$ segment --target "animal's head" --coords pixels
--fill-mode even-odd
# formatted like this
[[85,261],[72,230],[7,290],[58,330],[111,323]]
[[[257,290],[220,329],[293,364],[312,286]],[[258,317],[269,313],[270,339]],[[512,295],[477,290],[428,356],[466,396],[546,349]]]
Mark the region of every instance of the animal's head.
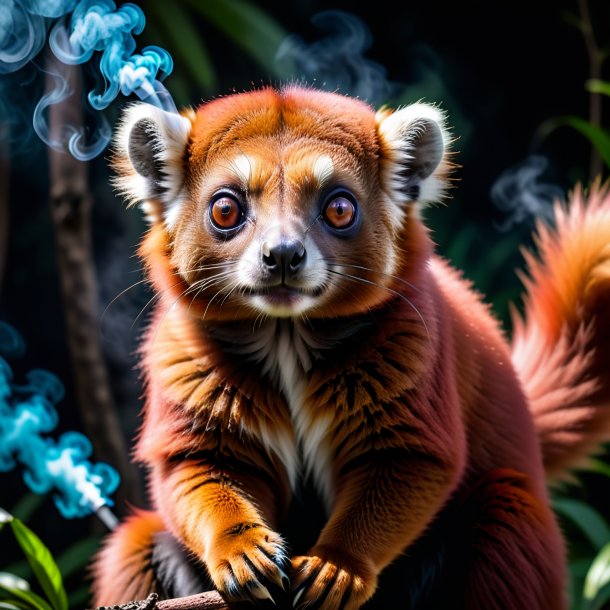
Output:
[[180,116],[139,103],[126,111],[116,144],[117,183],[131,202],[141,202],[153,227],[142,249],[158,288],[185,300],[193,312],[211,317],[301,316],[332,317],[368,310],[395,294],[396,276],[402,275],[419,248],[413,228],[419,226],[416,210],[422,202],[439,200],[445,185],[447,136],[440,111],[429,105],[415,104],[396,111],[382,110],[376,113],[362,102],[335,94],[293,87],[279,91],[268,89],[228,96],[203,105],[196,112]]

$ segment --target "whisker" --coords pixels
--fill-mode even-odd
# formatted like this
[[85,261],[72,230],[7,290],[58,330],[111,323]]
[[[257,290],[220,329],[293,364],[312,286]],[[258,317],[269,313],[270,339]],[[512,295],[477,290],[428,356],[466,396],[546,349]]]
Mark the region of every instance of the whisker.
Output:
[[231,276],[231,270],[220,273],[198,280],[189,286],[185,291],[185,295],[189,295],[193,292],[199,293],[210,285],[214,284],[220,280]]
[[[360,303],[362,302],[360,297],[352,291],[351,287],[349,286],[340,284],[339,286],[336,286],[336,288],[343,291],[348,294],[351,299],[354,300],[358,301]],[[366,308],[367,312],[371,311],[369,306],[363,304],[363,308]]]
[[330,268],[329,267],[329,272],[352,281],[353,281],[368,285],[372,285],[387,291],[388,292],[401,299],[409,305],[418,316],[427,334],[428,338],[430,338],[430,334],[426,323],[421,313],[415,305],[404,295],[397,291],[361,277],[346,273]]
[[224,286],[213,295],[210,299],[207,305],[201,320],[204,320],[207,314],[209,308],[213,301],[225,290],[229,288],[228,286]]
[[148,307],[157,300],[161,298],[164,294],[166,292],[170,290],[176,286],[180,284],[180,282],[177,282],[159,292],[156,292],[147,302],[140,310],[136,317],[134,319],[130,327],[133,331],[133,329],[140,318]]
[[107,304],[102,313],[100,317],[100,324],[101,326],[107,313],[111,306],[121,297],[129,291],[142,284],[150,283],[150,279],[144,278],[132,284],[120,292]]
[[205,282],[200,282],[201,285],[194,285],[190,287],[184,292],[184,296],[187,296],[189,294],[194,293],[187,310],[189,312],[194,302],[204,290],[212,286],[219,284],[228,274],[222,274],[217,275],[212,278],[208,278]]
[[[145,277],[127,287],[119,292],[105,307],[100,317],[100,324],[103,324],[104,319],[107,314],[109,309],[115,304],[117,300],[126,294],[126,293],[140,285],[147,284],[153,285],[152,279]],[[219,263],[217,264],[207,265],[200,267],[185,270],[184,272],[189,272],[204,271],[222,267],[226,267],[226,263]],[[170,275],[177,276],[181,276],[180,272],[175,271]],[[142,273],[142,269],[138,270],[132,270],[131,273]],[[163,290],[165,290],[174,287],[180,283],[178,282]],[[154,300],[154,296],[143,308],[144,309]],[[142,312],[142,310],[135,319],[133,325],[135,323]],[[156,295],[160,293],[157,292]]]
[[253,326],[253,332],[255,332],[257,327],[257,322],[261,321],[258,327],[259,328],[261,328],[268,316],[264,311],[261,311],[257,316],[254,321]]
[[410,282],[399,276],[370,268],[370,267],[348,263],[336,259],[329,262],[333,264],[348,268],[357,269],[369,272],[375,274],[393,279],[407,286],[417,292],[421,293],[421,289],[416,286]]
[[229,265],[234,265],[234,263],[221,262],[217,263],[213,263],[191,268],[186,269],[181,271],[181,273],[185,273],[198,272],[212,270],[221,268],[225,268]]
[[351,269],[358,269],[386,277],[397,281],[411,288],[417,292],[421,293],[421,289],[416,286],[398,275],[395,275],[391,273],[387,273],[384,271],[378,271],[369,267],[362,265],[353,265],[349,263],[338,263],[344,267],[348,267]]
[[222,307],[226,301],[236,289],[240,287],[239,281],[236,281],[230,289],[226,296],[223,299],[218,306]]
[[303,234],[305,236],[313,227],[318,221],[322,219],[322,214],[319,214],[305,230]]
[[[195,293],[188,308],[190,312],[191,307],[196,298],[206,289],[210,287],[218,284],[223,280],[230,277],[233,272],[232,267],[223,272],[207,278],[200,280],[192,285],[184,294],[189,294],[194,291]],[[209,306],[209,302],[204,314],[204,318]]]

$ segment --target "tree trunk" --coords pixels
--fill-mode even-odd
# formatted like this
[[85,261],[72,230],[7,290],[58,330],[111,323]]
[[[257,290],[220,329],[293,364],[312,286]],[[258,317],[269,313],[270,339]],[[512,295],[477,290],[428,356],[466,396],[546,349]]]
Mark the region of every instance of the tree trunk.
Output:
[[[598,45],[596,40],[589,8],[588,0],[579,0],[579,8],[581,20],[581,30],[583,34],[587,51],[589,62],[589,79],[594,80],[600,80],[602,76],[602,65],[604,56]],[[600,93],[591,91],[589,95],[589,122],[597,128],[601,128],[602,120],[602,96]],[[596,146],[592,145],[591,159],[590,164],[590,180],[593,181],[601,174],[603,168],[601,155]]]
[[[136,469],[129,461],[128,452],[111,391],[99,333],[98,300],[93,262],[90,224],[92,199],[89,191],[87,165],[68,154],[49,148],[50,201],[63,303],[77,399],[84,431],[93,443],[95,460],[103,460],[117,469],[123,481],[115,497],[119,514],[124,512],[128,503],[141,504],[139,479]],[[49,107],[50,138],[60,141],[65,137],[65,125],[71,125],[79,129],[83,124],[80,67],[62,65],[49,53],[47,61],[47,72],[63,74],[73,94],[64,101]],[[53,87],[55,80],[52,74],[47,76],[47,88]]]
[[10,185],[10,166],[9,151],[10,153],[9,140],[10,131],[9,124],[0,124],[0,296],[2,293],[2,288],[7,259],[9,228],[9,207]]

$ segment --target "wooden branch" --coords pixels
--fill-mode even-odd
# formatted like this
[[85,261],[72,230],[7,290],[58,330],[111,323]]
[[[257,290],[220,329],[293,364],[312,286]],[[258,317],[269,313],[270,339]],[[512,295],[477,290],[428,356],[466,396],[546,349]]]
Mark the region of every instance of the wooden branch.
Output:
[[252,604],[228,604],[216,590],[181,598],[158,601],[156,605],[156,610],[236,610],[248,608],[252,609]]
[[[603,54],[600,49],[596,41],[589,9],[588,0],[579,0],[579,9],[581,21],[581,30],[583,34],[589,60],[589,78],[592,80],[600,80],[602,75]],[[602,115],[602,95],[597,92],[590,92],[589,99],[589,122],[596,127],[601,127]],[[600,175],[602,171],[602,159],[600,154],[596,147],[592,146],[591,160],[590,165],[590,179],[592,181]]]
[[250,610],[253,606],[248,603],[227,603],[216,590],[185,597],[166,600],[159,600],[157,595],[153,593],[146,600],[134,601],[119,605],[98,607],[96,610]]
[[[115,496],[119,512],[126,507],[128,502],[137,505],[142,503],[138,473],[128,459],[128,452],[111,391],[99,333],[98,298],[92,252],[90,219],[91,215],[92,199],[89,189],[87,165],[68,154],[49,147],[50,200],[66,325],[78,404],[85,433],[92,441],[95,459],[106,461],[118,470],[122,483]],[[49,107],[50,137],[53,142],[65,140],[65,126],[70,125],[79,128],[83,125],[80,66],[64,66],[49,52],[47,59],[47,89],[56,86],[56,74],[61,74],[67,79],[72,95],[62,102]]]

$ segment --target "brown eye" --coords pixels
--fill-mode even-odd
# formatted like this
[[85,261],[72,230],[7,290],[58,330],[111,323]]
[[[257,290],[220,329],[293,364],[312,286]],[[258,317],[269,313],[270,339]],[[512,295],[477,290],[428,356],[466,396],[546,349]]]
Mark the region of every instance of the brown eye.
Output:
[[356,216],[356,205],[351,199],[342,194],[331,197],[329,201],[324,208],[323,213],[323,217],[326,223],[332,228],[341,230],[349,228],[354,223]]
[[212,201],[210,208],[210,217],[213,224],[217,229],[224,230],[229,230],[238,227],[242,222],[244,214],[242,207],[234,196],[228,194],[224,194]]

